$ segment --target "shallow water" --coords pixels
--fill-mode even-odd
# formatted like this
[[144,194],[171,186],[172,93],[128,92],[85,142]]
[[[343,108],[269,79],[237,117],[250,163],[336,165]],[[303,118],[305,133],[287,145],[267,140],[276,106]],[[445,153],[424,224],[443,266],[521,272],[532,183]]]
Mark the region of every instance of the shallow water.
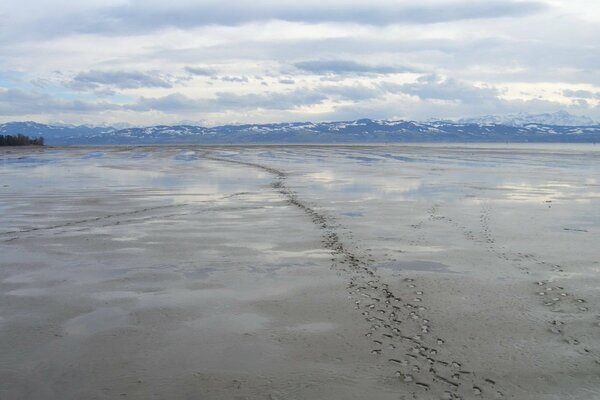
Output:
[[[598,330],[600,253],[596,242],[600,234],[600,149],[592,145],[418,145],[410,146],[233,146],[211,147],[183,146],[21,149],[0,151],[0,354],[0,398],[116,398],[187,398],[199,392],[206,398],[394,398],[401,396],[446,396],[444,383],[416,359],[409,380],[401,370],[404,356],[415,351],[413,335],[423,336],[421,345],[474,371],[479,380],[466,376],[456,392],[469,399],[480,389],[488,399],[499,394],[520,399],[586,398],[600,390]],[[389,319],[400,324],[403,334],[379,337],[389,313],[364,300],[384,302],[389,289],[405,308]],[[372,288],[361,297],[353,287]],[[343,245],[344,252],[332,251],[332,243]],[[440,362],[436,374],[446,373]],[[351,269],[352,262],[365,268]]]
[[452,267],[438,262],[434,262],[421,260],[414,260],[412,261],[394,261],[386,262],[374,265],[374,267],[379,268],[384,268],[394,270],[408,270],[417,271],[440,272],[449,273],[453,272]]

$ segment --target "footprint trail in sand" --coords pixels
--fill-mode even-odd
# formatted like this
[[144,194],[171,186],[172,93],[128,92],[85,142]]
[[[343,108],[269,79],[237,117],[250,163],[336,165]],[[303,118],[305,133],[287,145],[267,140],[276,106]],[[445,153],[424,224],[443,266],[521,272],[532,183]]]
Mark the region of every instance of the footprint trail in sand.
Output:
[[387,364],[389,368],[388,381],[398,385],[398,392],[414,399],[474,399],[479,398],[496,399],[505,397],[501,384],[470,369],[467,361],[455,359],[450,351],[446,349],[446,340],[427,315],[428,308],[424,305],[426,293],[419,289],[419,281],[409,276],[403,277],[404,289],[399,293],[394,293],[372,266],[374,260],[372,254],[342,240],[339,233],[341,227],[332,216],[326,215],[299,197],[296,192],[286,186],[286,173],[261,164],[217,157],[206,152],[204,159],[237,164],[259,169],[274,175],[276,179],[272,186],[286,201],[303,211],[322,232],[322,243],[332,254],[332,268],[342,274],[348,281],[347,290],[356,310],[371,326],[364,336],[371,342],[371,354]]

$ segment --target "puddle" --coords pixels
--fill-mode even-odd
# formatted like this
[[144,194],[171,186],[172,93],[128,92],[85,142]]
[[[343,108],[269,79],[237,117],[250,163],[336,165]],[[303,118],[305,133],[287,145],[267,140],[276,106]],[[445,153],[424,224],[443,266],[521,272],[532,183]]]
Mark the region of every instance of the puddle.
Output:
[[374,163],[379,162],[382,160],[373,158],[362,156],[347,156],[346,158],[353,160],[358,161],[362,163]]
[[380,263],[375,266],[378,268],[383,268],[395,270],[404,270],[419,271],[434,272],[453,273],[457,273],[452,270],[450,266],[441,263],[429,261],[414,260],[412,261],[392,261],[388,262]]
[[16,164],[14,165],[32,166],[45,165],[57,160],[50,159],[40,158],[29,156],[21,156],[23,157],[14,158],[0,159],[0,163],[7,165]]
[[273,159],[277,158],[277,157],[273,152],[269,151],[263,151],[261,152],[256,153],[256,154],[257,157]]
[[20,274],[11,276],[3,280],[4,283],[25,284],[32,283],[36,281],[36,279],[34,275],[29,273],[30,274]]
[[102,152],[96,151],[98,152],[92,152],[87,154],[80,157],[80,159],[84,160],[87,159],[100,158],[104,156],[104,153]]
[[404,156],[398,156],[390,154],[384,154],[381,156],[399,161],[408,162],[415,162],[416,160],[412,158]]
[[251,332],[256,332],[263,329],[269,320],[269,319],[258,314],[248,313],[241,314],[227,314],[215,315],[187,322],[184,324],[198,332],[211,332],[218,335],[223,334],[237,333],[242,332],[246,333]]
[[346,216],[351,217],[361,217],[365,214],[361,212],[345,212],[340,214]]
[[25,288],[21,289],[17,289],[10,291],[6,293],[7,295],[32,297],[43,296],[47,294],[47,290],[42,288]]
[[89,335],[119,327],[128,326],[128,313],[119,308],[100,308],[89,313],[78,316],[67,321],[64,325],[65,332],[69,334],[80,335]]
[[125,299],[137,298],[141,295],[137,292],[131,291],[108,291],[106,292],[100,292],[92,294],[93,298],[104,301],[112,300]]
[[327,332],[335,330],[336,325],[332,323],[328,322],[315,322],[313,323],[308,323],[289,327],[288,330],[293,331],[298,331],[314,333]]
[[184,277],[187,279],[199,280],[203,280],[209,278],[212,273],[217,271],[221,271],[217,268],[205,268],[201,269],[183,272]]
[[139,153],[132,153],[130,156],[131,159],[144,159],[150,156],[149,155],[148,153],[141,153],[137,152]]
[[180,153],[175,156],[175,160],[182,161],[191,161],[198,160],[198,157],[194,151],[185,151]]
[[216,151],[215,154],[220,157],[232,157],[236,156],[240,154],[239,152],[231,151]]

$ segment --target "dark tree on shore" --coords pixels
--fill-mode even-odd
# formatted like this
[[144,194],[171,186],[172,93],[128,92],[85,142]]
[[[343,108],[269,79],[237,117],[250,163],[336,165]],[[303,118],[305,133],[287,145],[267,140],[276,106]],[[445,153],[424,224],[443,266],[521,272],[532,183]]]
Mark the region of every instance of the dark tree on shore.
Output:
[[44,141],[43,137],[31,138],[25,135],[19,134],[15,136],[11,135],[0,135],[0,146],[18,146],[35,145],[44,146]]

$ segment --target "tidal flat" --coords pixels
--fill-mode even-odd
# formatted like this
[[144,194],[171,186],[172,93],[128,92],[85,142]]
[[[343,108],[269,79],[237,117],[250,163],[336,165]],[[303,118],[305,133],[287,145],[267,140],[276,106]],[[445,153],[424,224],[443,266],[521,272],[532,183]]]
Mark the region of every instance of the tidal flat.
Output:
[[0,155],[0,399],[549,399],[600,399],[600,147],[592,145],[437,145],[400,146],[137,146],[2,148]]

